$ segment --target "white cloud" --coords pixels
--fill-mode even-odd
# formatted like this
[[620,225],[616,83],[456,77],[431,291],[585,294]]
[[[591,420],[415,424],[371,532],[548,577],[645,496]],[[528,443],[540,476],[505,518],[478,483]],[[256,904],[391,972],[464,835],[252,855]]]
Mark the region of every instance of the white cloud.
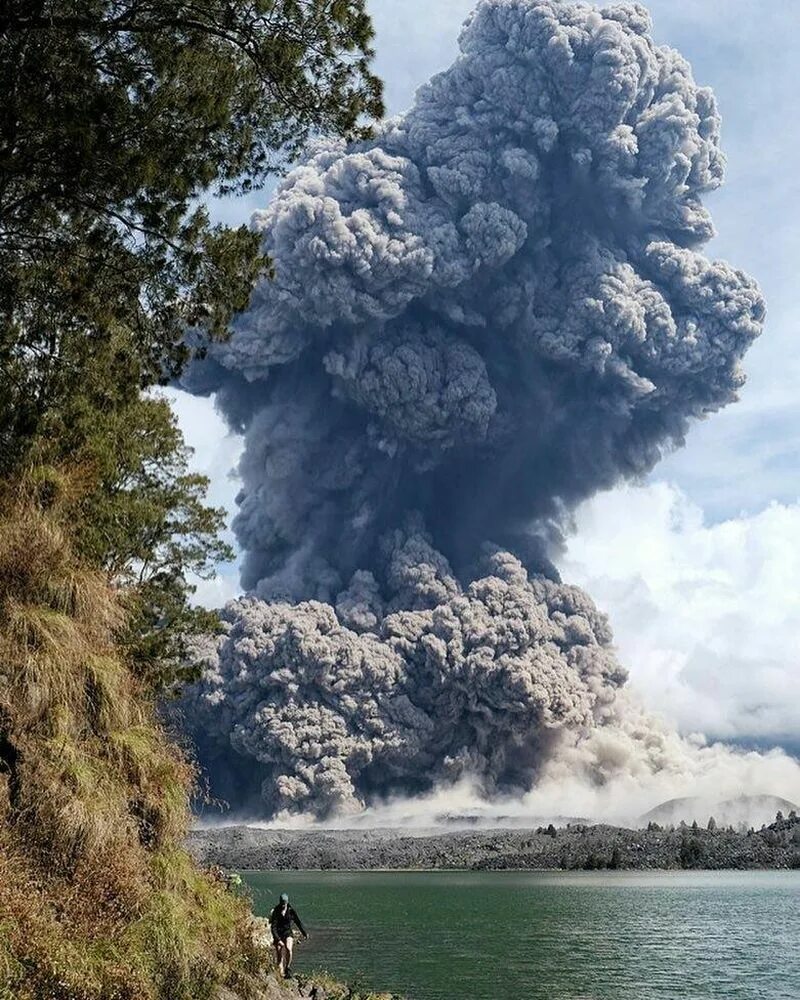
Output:
[[215,409],[211,398],[194,396],[177,389],[166,389],[161,393],[169,400],[176,415],[186,443],[194,452],[191,464],[193,470],[209,477],[210,481],[209,502],[230,510],[238,488],[236,469],[242,450],[242,440],[240,436],[230,432]]
[[[228,431],[222,419],[215,410],[212,399],[193,396],[174,388],[164,392],[177,416],[185,441],[194,452],[190,463],[192,471],[206,475],[209,480],[208,502],[214,506],[224,508],[227,513],[227,528],[223,536],[235,548],[235,539],[230,529],[230,519],[235,510],[235,499],[239,486],[236,469],[242,449],[242,438]],[[238,561],[220,566],[215,577],[209,581],[190,576],[191,581],[196,587],[194,602],[203,606],[218,608],[240,594]]]
[[583,586],[610,615],[620,655],[648,706],[659,711],[684,732],[700,731],[718,738],[766,737],[779,741],[800,731],[800,505],[772,504],[757,514],[706,525],[702,510],[676,487],[660,481],[645,487],[626,487],[598,496],[577,510],[576,531],[559,563],[565,579]]
[[238,563],[226,567],[220,568],[213,579],[205,580],[193,577],[192,581],[196,588],[193,598],[192,603],[206,608],[215,609],[222,608],[226,603],[242,594],[242,588],[239,582],[239,574]]

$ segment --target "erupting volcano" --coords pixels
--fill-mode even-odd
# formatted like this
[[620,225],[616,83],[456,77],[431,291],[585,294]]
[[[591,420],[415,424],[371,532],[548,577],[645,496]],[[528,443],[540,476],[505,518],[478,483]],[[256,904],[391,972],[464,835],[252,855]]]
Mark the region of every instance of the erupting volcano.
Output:
[[193,366],[186,383],[193,392],[212,394],[231,427],[246,435],[235,529],[243,553],[244,596],[223,611],[226,632],[198,649],[205,675],[187,694],[184,709],[204,762],[234,803],[264,815],[349,812],[394,795],[417,795],[468,777],[486,797],[528,791],[546,776],[570,771],[599,786],[618,773],[703,769],[724,750],[693,747],[652,721],[629,701],[607,621],[583,592],[560,581],[551,560],[575,504],[616,483],[647,474],[665,450],[681,444],[691,422],[733,402],[743,379],[739,361],[763,327],[764,303],[755,281],[726,263],[711,262],[700,252],[714,231],[701,197],[721,184],[720,120],[711,91],[697,86],[683,57],[652,42],[648,13],[639,5],[592,6],[560,0],[482,0],[463,28],[457,61],[419,90],[413,107],[355,146],[321,142],[283,182],[271,204],[255,218],[277,276],[260,284],[230,339]]

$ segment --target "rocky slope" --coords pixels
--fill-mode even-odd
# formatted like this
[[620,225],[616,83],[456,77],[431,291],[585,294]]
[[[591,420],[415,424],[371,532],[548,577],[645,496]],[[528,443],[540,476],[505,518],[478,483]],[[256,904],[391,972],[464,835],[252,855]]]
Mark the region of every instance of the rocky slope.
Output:
[[[381,993],[362,993],[323,974],[307,976],[301,975],[283,982],[273,974],[267,974],[257,1000],[298,1000],[303,997],[307,1000],[402,1000],[392,995]],[[216,1000],[242,1000],[239,994],[226,989],[217,992]]]
[[[256,1000],[299,1000],[304,997],[308,1000],[402,1000],[387,993],[366,993],[354,989],[333,979],[325,973],[306,975],[300,974],[287,980],[279,978],[272,960],[271,934],[266,920],[262,918],[252,918],[253,943],[264,958],[262,982]],[[242,1000],[241,994],[223,987],[215,994],[215,1000]]]
[[[401,1000],[389,994],[377,993],[364,994],[338,982],[323,974],[308,976],[301,976],[285,981],[280,980],[273,974],[268,974],[265,978],[257,1000],[298,1000],[302,998],[309,1000]],[[217,993],[215,1000],[243,1000],[239,994],[224,988]]]

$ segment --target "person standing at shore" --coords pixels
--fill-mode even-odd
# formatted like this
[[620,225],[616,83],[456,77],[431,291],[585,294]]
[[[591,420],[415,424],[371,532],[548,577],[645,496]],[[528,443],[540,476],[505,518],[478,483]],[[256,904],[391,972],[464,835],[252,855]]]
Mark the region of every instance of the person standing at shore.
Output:
[[269,912],[269,923],[277,958],[279,972],[284,979],[290,977],[293,954],[294,940],[293,926],[297,927],[304,939],[309,938],[294,908],[290,906],[288,894],[284,892],[280,895],[278,904]]

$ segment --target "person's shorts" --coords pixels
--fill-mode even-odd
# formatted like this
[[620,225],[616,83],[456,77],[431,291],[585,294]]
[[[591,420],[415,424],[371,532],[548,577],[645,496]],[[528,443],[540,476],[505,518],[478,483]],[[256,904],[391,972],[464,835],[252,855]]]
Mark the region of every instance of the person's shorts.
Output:
[[291,932],[287,934],[282,936],[273,934],[273,944],[276,946],[280,944],[285,944],[289,939],[293,940],[295,936]]

